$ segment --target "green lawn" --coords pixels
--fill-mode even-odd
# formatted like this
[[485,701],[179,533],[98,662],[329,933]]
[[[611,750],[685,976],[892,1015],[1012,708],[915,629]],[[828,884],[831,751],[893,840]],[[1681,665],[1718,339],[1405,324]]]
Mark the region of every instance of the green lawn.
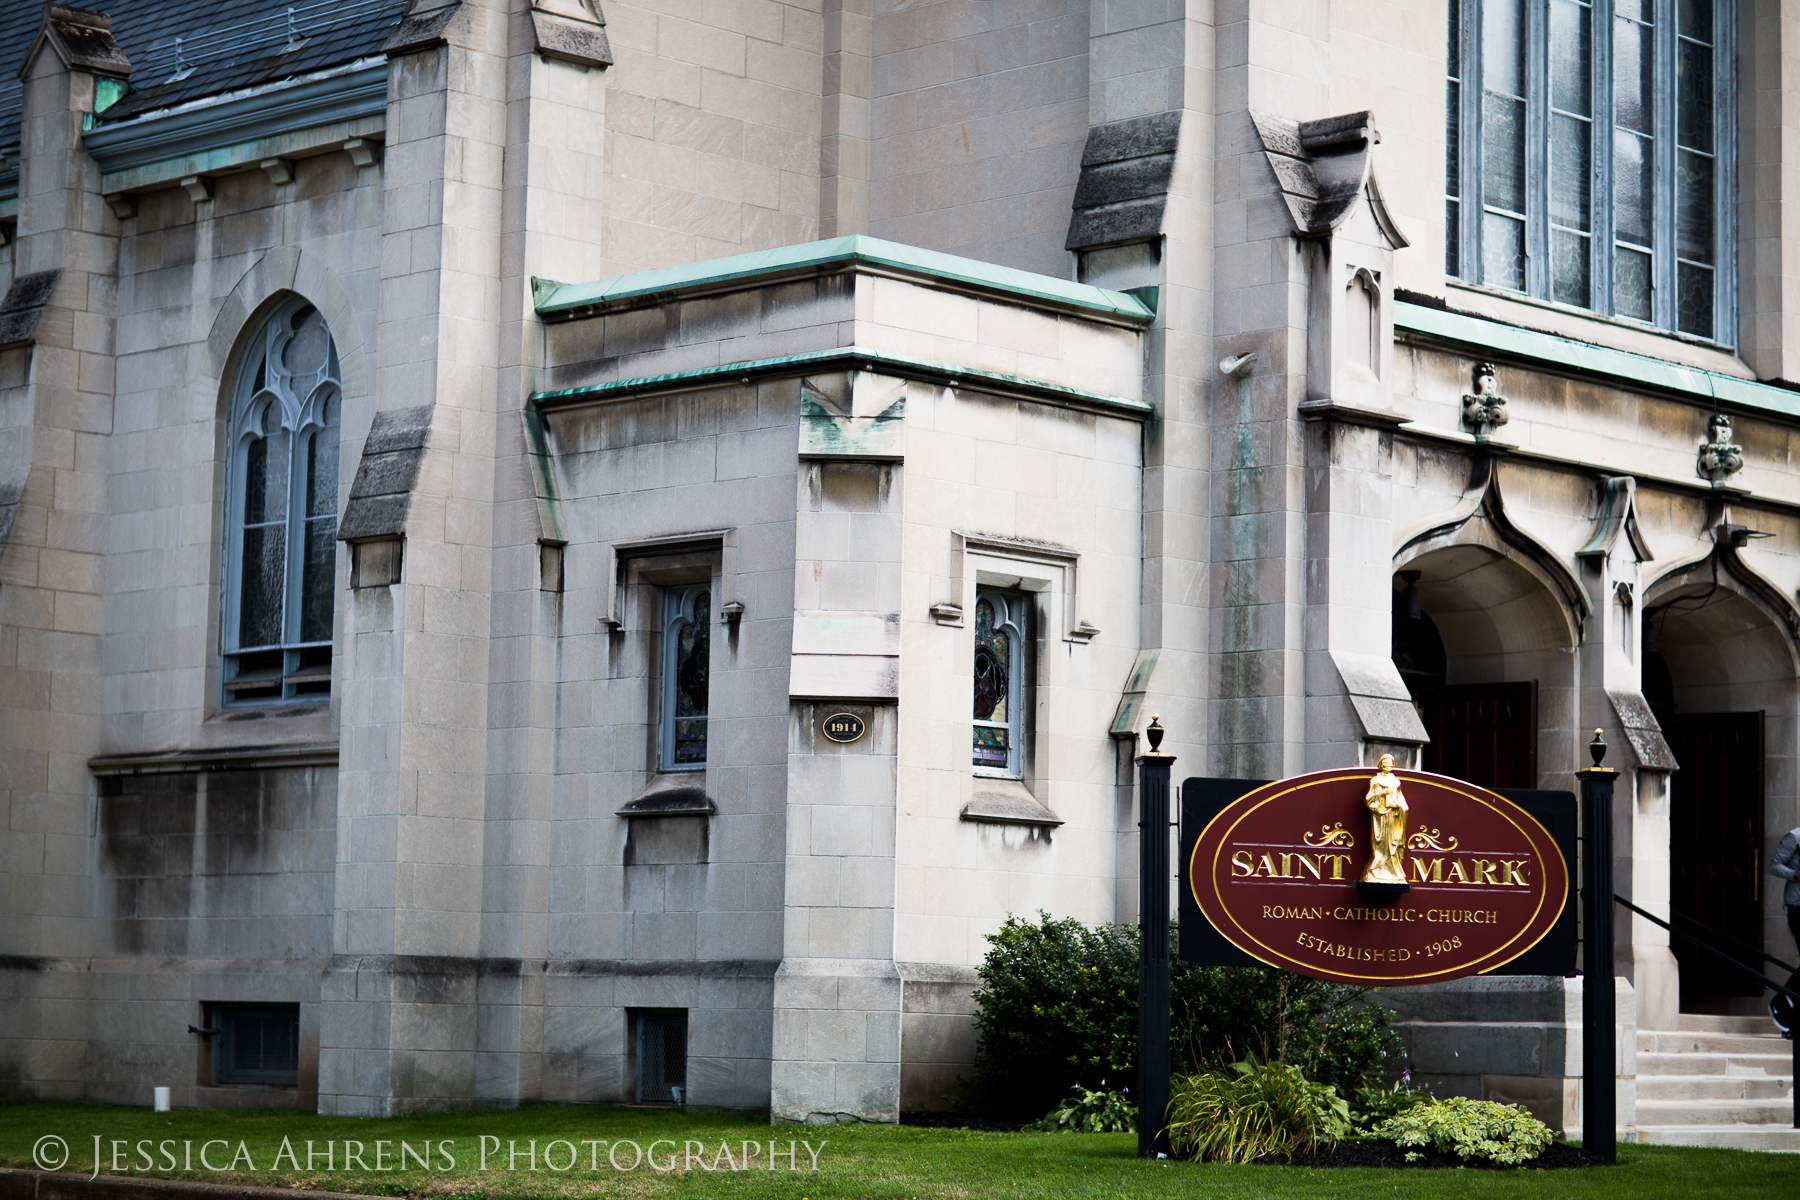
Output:
[[[1663,1147],[1622,1147],[1619,1166],[1568,1171],[1420,1170],[1316,1170],[1139,1161],[1132,1136],[981,1133],[885,1126],[771,1127],[755,1116],[728,1113],[548,1106],[365,1120],[292,1113],[174,1112],[61,1105],[0,1105],[0,1165],[31,1167],[34,1144],[49,1134],[65,1139],[72,1154],[65,1171],[93,1172],[93,1138],[100,1137],[107,1171],[399,1196],[588,1197],[711,1197],[845,1200],[1113,1198],[1195,1197],[1363,1197],[1396,1200],[1458,1197],[1709,1200],[1800,1196],[1800,1156]],[[720,1143],[741,1166],[747,1141],[762,1143],[748,1170],[708,1170],[685,1161],[692,1142],[704,1147],[704,1166],[727,1167]],[[615,1171],[607,1162],[609,1151],[630,1167],[635,1148],[652,1150],[658,1162],[676,1168]],[[393,1170],[403,1143],[430,1156],[430,1170],[409,1157],[406,1171]],[[345,1170],[346,1143],[359,1143],[363,1169]],[[273,1169],[285,1137],[296,1158]],[[207,1158],[224,1171],[200,1170],[198,1155],[208,1141]],[[777,1171],[768,1171],[767,1146],[778,1142]],[[799,1171],[786,1169],[790,1141]],[[305,1168],[308,1139],[317,1161]],[[508,1171],[508,1143],[519,1155]],[[195,1170],[179,1169],[192,1152]],[[121,1169],[110,1171],[115,1148]]]

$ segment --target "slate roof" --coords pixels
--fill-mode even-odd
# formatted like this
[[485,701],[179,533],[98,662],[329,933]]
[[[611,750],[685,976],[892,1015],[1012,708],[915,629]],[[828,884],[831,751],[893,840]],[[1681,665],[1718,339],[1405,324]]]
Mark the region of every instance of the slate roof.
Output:
[[[106,4],[75,4],[109,13],[114,35],[133,64],[129,92],[101,116],[104,124],[209,96],[272,83],[377,55],[405,9],[406,0],[301,0],[292,4],[237,0],[114,0]],[[43,0],[0,0],[0,174],[16,172],[21,120],[21,90],[15,72],[39,27]]]

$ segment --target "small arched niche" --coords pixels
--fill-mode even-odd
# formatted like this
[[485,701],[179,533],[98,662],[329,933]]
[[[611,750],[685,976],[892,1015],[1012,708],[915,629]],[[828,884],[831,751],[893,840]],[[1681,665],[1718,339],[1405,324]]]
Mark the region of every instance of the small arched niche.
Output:
[[1533,565],[1481,544],[1458,544],[1429,550],[1404,562],[1396,578],[1393,653],[1431,738],[1422,755],[1422,768],[1493,787],[1546,787],[1569,772],[1575,714],[1574,627],[1547,579]]

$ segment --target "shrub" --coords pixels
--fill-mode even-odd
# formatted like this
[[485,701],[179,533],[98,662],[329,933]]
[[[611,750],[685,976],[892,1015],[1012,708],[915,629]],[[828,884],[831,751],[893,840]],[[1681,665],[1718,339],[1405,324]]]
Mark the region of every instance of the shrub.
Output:
[[1351,1121],[1357,1129],[1367,1131],[1381,1122],[1400,1115],[1419,1105],[1429,1103],[1433,1098],[1421,1089],[1414,1089],[1403,1079],[1385,1088],[1364,1085],[1356,1088],[1351,1100]]
[[1056,1109],[1037,1121],[1025,1126],[1028,1131],[1063,1132],[1135,1133],[1137,1128],[1137,1104],[1122,1092],[1090,1090],[1077,1085],[1069,1097]]
[[[979,1047],[969,1106],[997,1113],[1026,1117],[1041,1114],[1076,1087],[1095,1090],[1136,1084],[1138,930],[1132,926],[1090,926],[1040,913],[1036,922],[1012,917],[988,939],[991,947],[979,972],[982,984],[974,994]],[[1388,1028],[1392,1013],[1366,1001],[1367,990],[1308,978],[1269,967],[1222,968],[1176,967],[1171,974],[1172,1056],[1177,1074],[1203,1072],[1251,1057],[1297,1065],[1307,1077],[1337,1086],[1345,1096],[1379,1076],[1385,1059],[1398,1055],[1400,1041]]]
[[1347,1104],[1330,1085],[1307,1081],[1297,1067],[1276,1063],[1235,1063],[1229,1072],[1210,1072],[1184,1076],[1174,1081],[1169,1112],[1168,1136],[1174,1153],[1203,1161],[1244,1163],[1272,1154],[1288,1155],[1298,1148],[1321,1142],[1331,1145],[1352,1132]]
[[1029,1116],[1040,1114],[1076,1087],[1103,1091],[1108,1081],[1135,1080],[1138,940],[1134,928],[1113,926],[1088,927],[1073,919],[1055,919],[1041,913],[1036,923],[1011,918],[988,939],[992,946],[979,972],[982,984],[974,994],[979,1048],[976,1061],[975,1104],[990,1111]]
[[[1534,1159],[1551,1143],[1553,1135],[1547,1126],[1530,1115],[1523,1105],[1511,1105],[1459,1097],[1417,1106],[1374,1127],[1375,1136],[1391,1140],[1403,1148],[1429,1145],[1443,1153],[1454,1153],[1463,1159],[1478,1158],[1501,1165],[1515,1165]],[[1413,1152],[1408,1159],[1422,1157]]]
[[1393,1012],[1368,1001],[1368,989],[1314,979],[1268,966],[1224,968],[1178,967],[1172,979],[1172,1039],[1179,1072],[1203,1070],[1250,1057],[1298,1066],[1308,1078],[1335,1085],[1344,1096],[1352,1095],[1357,1087],[1379,1080],[1385,1060],[1398,1058],[1402,1043],[1389,1028]]

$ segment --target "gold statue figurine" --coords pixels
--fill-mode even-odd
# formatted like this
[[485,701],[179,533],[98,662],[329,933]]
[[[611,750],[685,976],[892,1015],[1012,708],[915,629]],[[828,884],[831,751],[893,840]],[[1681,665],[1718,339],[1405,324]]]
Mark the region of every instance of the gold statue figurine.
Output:
[[1395,760],[1392,755],[1382,755],[1378,762],[1377,773],[1371,777],[1364,802],[1372,815],[1372,847],[1369,865],[1361,877],[1363,882],[1397,884],[1405,884],[1404,859],[1408,805],[1401,791],[1401,780],[1394,772]]

